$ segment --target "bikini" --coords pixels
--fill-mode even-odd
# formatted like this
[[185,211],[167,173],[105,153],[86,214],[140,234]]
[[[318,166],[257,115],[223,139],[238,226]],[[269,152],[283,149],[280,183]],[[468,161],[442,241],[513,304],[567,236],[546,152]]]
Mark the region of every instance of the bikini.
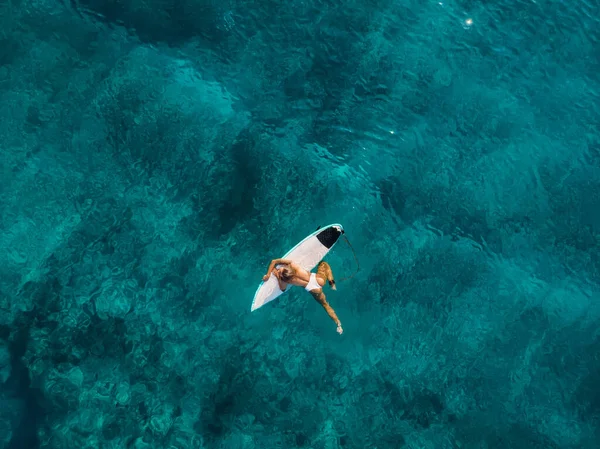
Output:
[[307,286],[306,284],[305,290],[310,292],[311,291],[315,289],[320,289],[322,288],[317,281],[315,273],[310,273],[310,277]]

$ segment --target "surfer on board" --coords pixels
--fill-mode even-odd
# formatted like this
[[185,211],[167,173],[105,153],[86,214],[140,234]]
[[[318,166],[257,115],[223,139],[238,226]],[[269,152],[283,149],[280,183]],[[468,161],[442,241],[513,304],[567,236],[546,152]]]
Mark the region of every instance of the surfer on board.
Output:
[[327,281],[332,288],[336,290],[335,282],[331,268],[327,262],[321,261],[317,268],[317,273],[313,273],[306,270],[291,260],[281,259],[273,259],[270,264],[267,273],[263,278],[263,281],[267,281],[273,272],[278,281],[280,289],[284,292],[288,284],[302,287],[312,295],[316,301],[320,303],[337,326],[337,333],[343,334],[341,323],[333,309],[326,300],[326,296],[323,292],[322,288]]

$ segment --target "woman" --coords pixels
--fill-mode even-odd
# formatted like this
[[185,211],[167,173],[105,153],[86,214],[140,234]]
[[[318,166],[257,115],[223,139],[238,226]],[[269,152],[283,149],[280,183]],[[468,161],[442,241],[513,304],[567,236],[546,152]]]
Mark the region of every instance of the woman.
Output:
[[281,259],[274,259],[270,264],[267,273],[262,279],[267,282],[272,272],[278,280],[279,286],[282,291],[286,289],[288,284],[302,287],[310,293],[324,308],[337,326],[337,333],[343,334],[341,323],[332,307],[327,303],[325,294],[322,289],[327,280],[334,291],[336,287],[331,268],[328,263],[323,261],[318,264],[317,273],[309,272],[291,260]]

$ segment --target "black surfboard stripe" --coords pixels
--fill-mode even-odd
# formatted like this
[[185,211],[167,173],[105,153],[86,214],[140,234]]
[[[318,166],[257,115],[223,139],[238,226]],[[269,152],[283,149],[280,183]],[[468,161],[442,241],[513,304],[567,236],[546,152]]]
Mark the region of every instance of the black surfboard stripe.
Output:
[[320,232],[316,235],[317,239],[327,248],[330,249],[337,241],[341,235],[341,231],[334,227],[329,227]]

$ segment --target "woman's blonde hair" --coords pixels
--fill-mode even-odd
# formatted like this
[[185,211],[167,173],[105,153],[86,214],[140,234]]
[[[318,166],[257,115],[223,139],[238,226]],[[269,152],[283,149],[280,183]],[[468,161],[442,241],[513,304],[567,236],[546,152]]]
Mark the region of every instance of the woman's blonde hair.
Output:
[[290,267],[285,267],[281,269],[280,274],[282,280],[284,281],[288,281],[292,279],[295,274],[295,271]]

